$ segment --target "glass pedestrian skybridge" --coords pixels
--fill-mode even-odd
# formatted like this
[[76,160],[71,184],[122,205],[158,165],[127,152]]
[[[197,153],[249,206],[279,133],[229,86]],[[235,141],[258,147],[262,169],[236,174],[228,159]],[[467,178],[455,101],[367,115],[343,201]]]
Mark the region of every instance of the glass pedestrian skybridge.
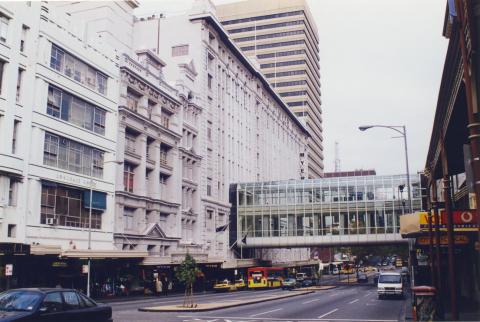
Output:
[[[338,177],[304,180],[291,180],[233,184],[230,192],[232,207],[230,226],[230,241],[232,245],[236,243],[238,247],[292,247],[342,245],[385,244],[408,242],[399,235],[400,216],[408,212],[407,175],[378,176],[373,174],[366,176]],[[422,197],[420,175],[411,175],[413,212],[422,210]]]

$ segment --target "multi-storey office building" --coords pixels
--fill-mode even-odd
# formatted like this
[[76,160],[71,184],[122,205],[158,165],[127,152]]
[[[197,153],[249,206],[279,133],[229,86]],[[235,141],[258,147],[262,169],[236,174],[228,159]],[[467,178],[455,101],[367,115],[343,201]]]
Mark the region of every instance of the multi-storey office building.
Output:
[[[18,280],[16,274],[33,264],[14,264],[25,259],[8,256],[19,250],[21,245],[25,245],[23,253],[61,255],[74,258],[79,249],[87,250],[89,246],[99,252],[113,249],[115,170],[115,155],[117,131],[118,70],[113,51],[100,45],[94,47],[84,41],[82,33],[78,33],[67,17],[56,11],[54,6],[45,2],[5,2],[0,5],[0,67],[1,90],[0,99],[0,209],[0,241],[4,250],[0,260],[2,266],[8,262],[14,265],[14,281]],[[92,195],[92,208],[91,235],[87,234],[89,226],[90,195]]]
[[[294,180],[232,184],[235,224],[231,226],[231,234],[238,240],[241,247],[301,247],[319,245],[345,245],[405,242],[399,234],[400,216],[408,212],[405,203],[406,191],[404,196],[402,190],[406,184],[406,175],[384,176],[369,175],[365,176],[337,177],[308,180]],[[413,211],[422,210],[422,192],[420,182],[420,175],[411,175]]]
[[[188,89],[190,100],[195,100],[201,107],[202,111],[198,116],[198,126],[193,139],[196,153],[202,157],[198,165],[198,185],[195,191],[199,198],[199,207],[195,217],[194,230],[198,231],[192,242],[202,246],[202,250],[215,257],[228,258],[228,233],[221,230],[217,232],[218,228],[229,224],[230,207],[228,194],[229,184],[234,182],[262,180],[277,178],[285,179],[300,178],[308,134],[306,129],[269,85],[266,79],[251,63],[231,40],[214,15],[215,7],[208,1],[197,1],[192,11],[187,14],[165,18],[153,17],[138,20],[135,24],[135,40],[137,48],[152,48],[160,38],[159,54],[168,63],[164,69],[167,79],[181,79],[178,85]],[[183,180],[182,187],[190,187],[188,181]],[[189,127],[185,127],[184,131],[189,131]]]
[[303,177],[310,178],[322,177],[323,171],[323,127],[320,86],[319,47],[319,41],[317,28],[305,0],[249,0],[220,5],[217,8],[217,15],[233,40],[240,48],[244,54],[258,63],[262,72],[271,84],[293,112],[307,127],[311,135],[309,143],[308,162],[308,173]]
[[0,44],[2,59],[2,85],[1,128],[2,136],[1,153],[3,214],[2,237],[12,241],[60,245],[67,248],[73,239],[79,248],[87,248],[84,230],[88,224],[88,206],[89,190],[93,185],[93,242],[96,249],[111,248],[113,220],[114,165],[107,162],[114,158],[117,127],[116,116],[118,91],[115,85],[118,75],[117,68],[107,49],[100,50],[82,42],[82,38],[72,32],[73,28],[61,15],[56,16],[54,8],[45,3],[19,2],[2,4],[0,12],[6,23],[2,25],[4,38]]

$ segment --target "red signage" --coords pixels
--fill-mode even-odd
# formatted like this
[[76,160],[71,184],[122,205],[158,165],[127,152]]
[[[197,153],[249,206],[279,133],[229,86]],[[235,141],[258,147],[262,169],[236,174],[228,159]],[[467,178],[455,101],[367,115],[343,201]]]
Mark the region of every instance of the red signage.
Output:
[[[478,228],[478,218],[477,214],[475,210],[453,210],[452,213],[453,220],[453,224],[455,228]],[[440,213],[441,217],[441,222],[442,226],[447,225],[447,215],[445,211],[441,209]]]

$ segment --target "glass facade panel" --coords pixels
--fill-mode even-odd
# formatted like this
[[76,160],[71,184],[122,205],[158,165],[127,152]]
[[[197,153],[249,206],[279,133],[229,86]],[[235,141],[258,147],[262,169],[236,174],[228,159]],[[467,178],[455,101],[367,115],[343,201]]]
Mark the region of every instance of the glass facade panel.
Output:
[[[400,216],[407,212],[408,199],[407,186],[401,191],[401,186],[406,184],[406,175],[396,176],[368,176],[281,181],[240,184],[237,187],[237,208],[238,214],[237,218],[238,236],[239,240],[245,236],[252,237],[297,237],[308,238],[318,236],[322,237],[341,238],[349,236],[379,234],[399,234],[399,228]],[[411,176],[414,211],[421,210],[422,206],[420,180],[419,174]],[[55,147],[50,150],[55,152]]]

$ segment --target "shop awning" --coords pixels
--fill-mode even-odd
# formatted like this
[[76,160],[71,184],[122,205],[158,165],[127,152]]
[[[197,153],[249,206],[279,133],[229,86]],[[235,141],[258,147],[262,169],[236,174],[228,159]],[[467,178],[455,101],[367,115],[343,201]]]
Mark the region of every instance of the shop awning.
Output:
[[67,250],[62,252],[60,256],[70,258],[90,258],[94,259],[109,258],[143,258],[149,255],[147,251],[137,251],[115,250]]
[[[101,210],[105,210],[106,208],[106,193],[97,191],[92,191],[92,209]],[[90,191],[86,189],[83,193],[83,200],[84,208],[90,208]]]
[[401,215],[400,218],[400,231],[401,235],[405,238],[410,237],[414,237],[422,234],[423,232],[428,231],[428,212],[417,212],[417,213]]
[[62,251],[62,250],[61,246],[55,245],[44,245],[38,244],[40,245],[31,245],[30,250],[30,254],[33,255],[60,255]]
[[224,269],[245,268],[259,266],[258,260],[256,259],[230,259],[232,260],[228,260],[222,264],[222,269]]

